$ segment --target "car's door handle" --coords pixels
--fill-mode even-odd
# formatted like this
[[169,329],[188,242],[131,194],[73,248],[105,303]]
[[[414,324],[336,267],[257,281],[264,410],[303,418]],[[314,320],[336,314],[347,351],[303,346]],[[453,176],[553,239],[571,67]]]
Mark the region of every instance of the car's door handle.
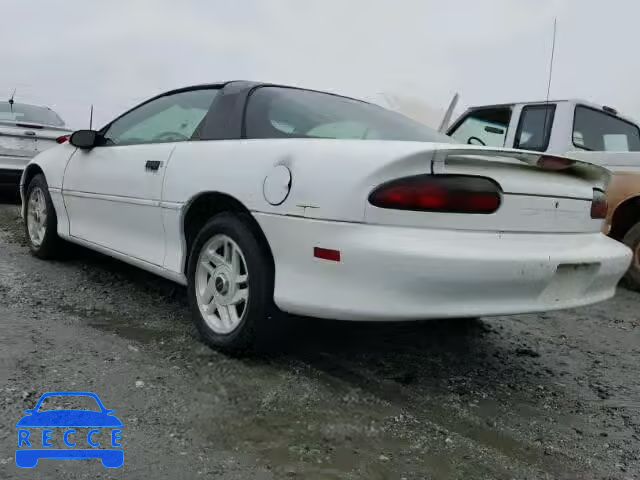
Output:
[[158,171],[162,163],[161,161],[157,161],[147,160],[145,166],[145,170],[150,171]]

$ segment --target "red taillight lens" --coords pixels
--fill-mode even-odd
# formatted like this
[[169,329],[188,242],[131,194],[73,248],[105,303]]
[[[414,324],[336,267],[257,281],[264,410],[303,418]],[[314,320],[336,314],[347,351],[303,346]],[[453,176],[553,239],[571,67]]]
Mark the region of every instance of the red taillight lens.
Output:
[[57,138],[56,137],[56,141],[58,144],[62,144],[68,141],[70,137],[70,135],[64,135]]
[[600,190],[594,189],[594,195],[591,208],[591,218],[596,219],[605,219],[607,215],[608,209],[608,202],[606,196],[604,192]]
[[493,180],[483,177],[456,175],[419,175],[395,180],[382,185],[375,189],[369,196],[369,202],[376,207],[389,209],[457,213],[484,214],[491,214],[499,209],[501,202],[501,190],[499,185]]

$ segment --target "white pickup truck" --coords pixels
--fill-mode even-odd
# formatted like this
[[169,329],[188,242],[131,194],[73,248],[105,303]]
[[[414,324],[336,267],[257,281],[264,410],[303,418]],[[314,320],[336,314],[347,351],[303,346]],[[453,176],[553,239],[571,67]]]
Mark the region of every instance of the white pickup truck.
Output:
[[640,128],[636,122],[619,114],[615,109],[580,100],[523,102],[472,107],[459,117],[446,132],[461,143],[523,149],[564,155],[603,166],[613,172],[612,179],[607,191],[609,208],[604,230],[608,235],[628,245],[634,252],[634,261],[625,279],[628,287],[640,291]]

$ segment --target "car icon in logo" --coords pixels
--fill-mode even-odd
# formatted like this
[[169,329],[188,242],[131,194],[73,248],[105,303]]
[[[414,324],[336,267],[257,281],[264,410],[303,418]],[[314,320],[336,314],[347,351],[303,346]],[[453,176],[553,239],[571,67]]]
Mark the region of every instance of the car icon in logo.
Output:
[[[120,444],[122,423],[114,414],[114,410],[106,409],[95,393],[78,391],[45,392],[40,398],[34,408],[25,410],[26,414],[15,424],[18,428],[18,447],[15,452],[15,461],[17,466],[23,468],[31,468],[36,466],[40,458],[59,459],[99,458],[105,468],[120,468],[124,462],[124,454]],[[51,397],[72,397],[64,400],[76,399],[80,397],[89,397],[95,400],[99,410],[65,409],[41,410],[42,402]],[[53,448],[55,441],[63,444],[65,448]],[[108,434],[108,442],[103,441]]]

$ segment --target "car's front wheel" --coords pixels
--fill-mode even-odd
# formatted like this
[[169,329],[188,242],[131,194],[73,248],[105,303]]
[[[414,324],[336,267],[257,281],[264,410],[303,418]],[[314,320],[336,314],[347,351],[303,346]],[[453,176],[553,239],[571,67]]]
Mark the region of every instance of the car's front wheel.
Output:
[[273,325],[275,309],[273,302],[273,264],[268,252],[248,217],[229,213],[223,213],[212,218],[201,230],[195,240],[191,251],[188,271],[189,299],[195,326],[206,343],[212,347],[230,351],[244,351],[263,345],[267,338],[269,326]]
[[44,259],[49,259],[55,257],[59,252],[60,244],[60,240],[57,233],[57,218],[49,192],[48,186],[45,178],[42,174],[38,174],[32,179],[27,188],[26,193],[26,206],[24,218],[25,231],[30,249],[35,256]]

